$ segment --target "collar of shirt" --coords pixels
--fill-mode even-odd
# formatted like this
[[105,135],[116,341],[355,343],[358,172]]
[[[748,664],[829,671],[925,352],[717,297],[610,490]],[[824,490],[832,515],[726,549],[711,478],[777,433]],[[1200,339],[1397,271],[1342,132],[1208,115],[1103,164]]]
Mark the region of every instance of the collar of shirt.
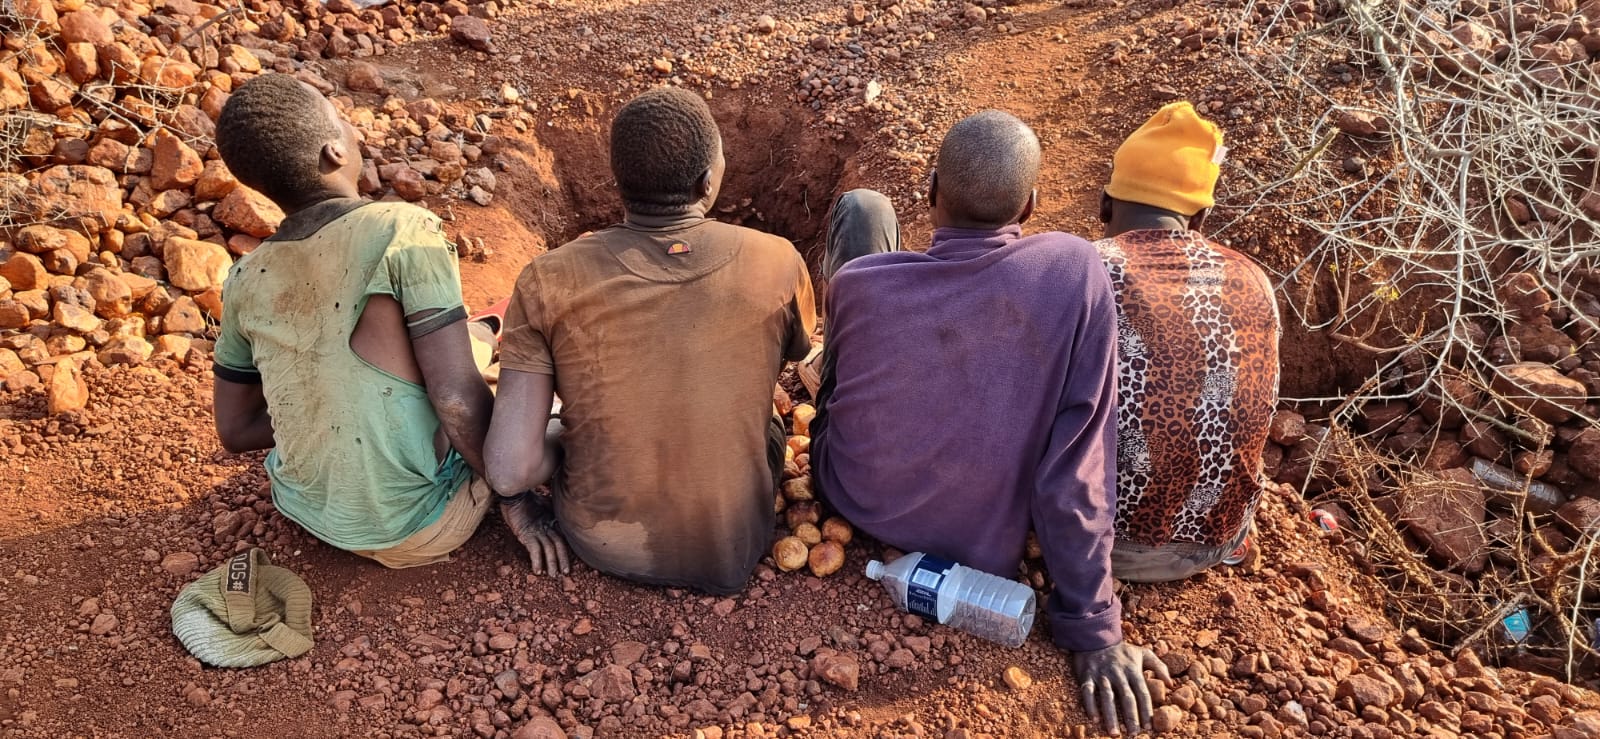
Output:
[[946,259],[960,259],[978,256],[994,249],[1007,245],[1021,237],[1021,226],[1016,223],[997,229],[969,229],[949,227],[938,228],[934,233],[932,243],[926,253],[930,256]]
[[691,227],[707,220],[704,207],[696,205],[681,213],[661,215],[626,213],[622,226],[637,231],[668,231]]

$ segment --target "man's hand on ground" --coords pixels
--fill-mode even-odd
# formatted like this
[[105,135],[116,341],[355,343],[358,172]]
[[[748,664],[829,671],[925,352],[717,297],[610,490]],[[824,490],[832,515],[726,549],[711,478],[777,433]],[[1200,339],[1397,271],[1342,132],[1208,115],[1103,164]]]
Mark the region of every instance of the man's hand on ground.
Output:
[[527,494],[508,501],[502,501],[500,508],[502,516],[520,543],[526,547],[531,559],[532,569],[535,574],[567,574],[570,570],[570,551],[559,529],[552,509],[544,500],[536,495]]
[[1100,650],[1072,653],[1073,668],[1080,684],[1082,703],[1091,720],[1101,719],[1107,734],[1117,735],[1119,713],[1130,737],[1150,728],[1153,707],[1144,671],[1149,669],[1164,681],[1171,680],[1167,666],[1150,650],[1123,642]]

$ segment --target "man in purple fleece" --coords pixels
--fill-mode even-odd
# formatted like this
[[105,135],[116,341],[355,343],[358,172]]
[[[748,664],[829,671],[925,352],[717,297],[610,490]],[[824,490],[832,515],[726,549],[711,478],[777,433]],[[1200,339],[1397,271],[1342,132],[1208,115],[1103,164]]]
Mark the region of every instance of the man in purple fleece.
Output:
[[1130,734],[1148,727],[1152,709],[1144,669],[1168,678],[1165,666],[1151,651],[1124,643],[1110,568],[1116,483],[1116,309],[1111,283],[1092,244],[1059,231],[1023,237],[1020,226],[1034,211],[1041,150],[1036,136],[1021,120],[1000,111],[985,111],[956,123],[942,143],[928,198],[936,231],[926,253],[892,251],[893,213],[886,199],[871,192],[849,192],[835,205],[829,236],[829,284],[826,299],[828,333],[811,448],[814,475],[822,495],[858,528],[900,549],[924,551],[1009,578],[1017,572],[1028,530],[1034,528],[1056,585],[1047,605],[1055,644],[1071,653],[1086,711],[1116,733],[1119,712]]

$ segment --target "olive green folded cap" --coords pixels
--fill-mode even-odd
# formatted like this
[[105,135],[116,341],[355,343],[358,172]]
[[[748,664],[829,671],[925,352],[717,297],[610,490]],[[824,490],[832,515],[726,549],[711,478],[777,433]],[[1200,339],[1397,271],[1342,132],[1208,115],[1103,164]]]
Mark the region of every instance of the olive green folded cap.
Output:
[[258,548],[237,555],[184,588],[171,607],[172,631],[190,654],[207,664],[219,667],[250,667],[304,654],[312,648],[311,590],[298,576],[283,568],[271,565],[265,552]]

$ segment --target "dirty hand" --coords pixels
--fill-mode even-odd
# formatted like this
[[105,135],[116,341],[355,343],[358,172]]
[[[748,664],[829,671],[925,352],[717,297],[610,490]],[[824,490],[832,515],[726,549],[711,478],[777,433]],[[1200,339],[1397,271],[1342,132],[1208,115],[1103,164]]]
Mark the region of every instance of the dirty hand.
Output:
[[1124,642],[1100,650],[1072,653],[1073,668],[1080,684],[1082,704],[1091,721],[1100,718],[1108,734],[1117,735],[1119,710],[1128,734],[1135,735],[1150,728],[1153,707],[1144,671],[1149,669],[1164,681],[1172,679],[1166,666],[1150,649],[1132,646]]
[[530,555],[533,573],[538,574],[567,574],[570,569],[570,551],[557,526],[553,511],[544,499],[534,494],[526,494],[502,501],[500,508],[502,516],[520,543],[526,547]]

